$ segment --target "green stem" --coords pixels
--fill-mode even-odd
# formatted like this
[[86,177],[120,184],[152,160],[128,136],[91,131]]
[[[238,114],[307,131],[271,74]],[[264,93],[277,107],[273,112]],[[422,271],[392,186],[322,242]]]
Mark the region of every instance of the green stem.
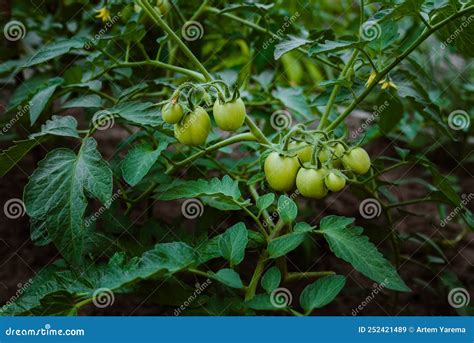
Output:
[[357,106],[361,102],[367,97],[375,86],[393,69],[399,64],[412,52],[431,35],[453,20],[466,14],[474,9],[474,6],[470,6],[443,20],[439,23],[425,30],[415,42],[403,53],[395,58],[395,60],[386,67],[378,74],[374,80],[357,99],[354,100],[345,111],[336,118],[327,128],[328,130],[332,130],[336,128]]
[[[324,113],[318,126],[318,129],[322,129],[325,128],[331,110],[335,102],[337,96],[341,87],[339,84],[336,84],[333,89],[331,93]],[[344,68],[340,74],[338,81],[344,80],[348,71],[353,65],[358,55],[359,50],[354,50],[349,60]]]
[[245,120],[245,122],[254,136],[262,143],[266,144],[270,146],[272,145],[272,144],[248,115],[246,115]]
[[192,52],[186,45],[167,24],[161,17],[159,13],[146,1],[140,0],[135,0],[137,4],[141,6],[148,15],[156,22],[181,49],[186,56],[198,67],[205,78],[207,82],[208,81],[212,80],[212,77],[207,70],[195,56]]
[[171,174],[177,169],[195,160],[208,153],[226,146],[236,143],[244,141],[257,141],[256,137],[251,133],[247,132],[233,136],[221,141],[202,150],[177,163],[169,168],[166,172],[167,174]]
[[267,250],[264,250],[259,257],[256,267],[249,285],[246,292],[245,297],[245,301],[251,300],[255,295],[256,291],[260,278],[262,275],[264,270],[265,264],[267,260],[268,254]]

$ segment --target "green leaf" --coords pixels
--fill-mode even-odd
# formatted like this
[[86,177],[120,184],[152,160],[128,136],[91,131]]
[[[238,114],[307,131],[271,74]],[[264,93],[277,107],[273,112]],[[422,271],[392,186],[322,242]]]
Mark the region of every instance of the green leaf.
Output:
[[281,220],[285,223],[289,223],[296,219],[297,213],[298,213],[298,209],[296,203],[291,199],[285,195],[283,195],[279,197],[278,202],[278,212]]
[[146,175],[157,160],[162,152],[168,147],[170,140],[162,139],[155,150],[149,143],[144,143],[136,146],[128,152],[124,159],[121,167],[123,176],[125,180],[129,185],[134,186],[140,182]]
[[84,248],[85,230],[83,217],[87,204],[85,191],[105,204],[110,200],[112,191],[112,172],[97,150],[97,142],[92,138],[87,138],[83,143],[78,155],[68,149],[57,149],[51,152],[40,162],[38,167],[31,176],[25,188],[24,199],[27,213],[31,218],[45,222],[49,235],[58,249],[67,260],[76,264],[80,263]]
[[34,65],[39,64],[54,58],[60,56],[69,52],[73,49],[83,49],[84,45],[88,40],[85,38],[79,37],[75,37],[70,39],[64,40],[60,40],[50,44],[44,46],[38,50],[35,54],[28,58],[22,66],[23,68],[30,67]]
[[281,273],[279,269],[274,266],[267,270],[267,271],[263,276],[261,282],[262,287],[264,288],[266,292],[270,294],[270,293],[280,285],[281,279]]
[[277,87],[277,89],[272,92],[273,97],[278,100],[282,102],[286,107],[294,111],[305,119],[310,119],[312,115],[311,110],[301,88],[289,88]]
[[163,121],[161,116],[161,112],[157,105],[153,103],[147,102],[125,102],[108,109],[108,111],[114,114],[118,115],[124,119],[133,123],[146,126],[150,126],[154,127],[163,125]]
[[271,300],[271,296],[268,294],[257,294],[250,300],[245,303],[246,306],[252,309],[257,310],[280,310],[281,308],[274,306]]
[[[225,175],[222,180],[215,178],[208,180],[203,179],[190,181],[176,181],[171,184],[164,184],[157,187],[157,191],[156,198],[159,200],[171,200],[185,198],[194,198],[204,196],[211,196],[221,201],[225,201],[228,204],[234,204],[234,209],[239,209],[241,208],[234,203],[240,203],[243,207],[247,203],[241,203],[239,199],[241,198],[241,193],[238,186],[238,182],[233,180],[227,175]],[[212,206],[218,208],[216,203],[212,203]]]
[[300,296],[300,303],[302,308],[308,313],[317,308],[323,307],[333,301],[345,285],[346,280],[344,276],[336,275],[324,277],[305,287]]
[[354,230],[347,227],[353,223],[354,218],[350,218],[335,216],[327,216],[322,219],[320,223],[320,228],[329,244],[330,247],[336,256],[351,264],[357,270],[369,278],[379,283],[383,283],[389,289],[406,292],[411,290],[406,285],[392,265],[386,260],[373,244],[369,242],[368,237],[361,235],[361,230]]
[[259,197],[256,203],[257,207],[262,211],[266,209],[270,206],[271,206],[273,202],[275,199],[275,194],[273,193],[269,193]]
[[379,116],[379,120],[378,124],[382,130],[385,135],[394,129],[403,117],[404,111],[403,105],[396,95],[395,96],[388,92],[382,92],[377,101],[378,105],[374,110],[373,114]]
[[98,108],[102,106],[102,101],[101,97],[95,94],[89,94],[91,95],[86,95],[75,98],[72,99],[63,104],[61,107],[65,109],[70,108]]
[[244,223],[237,223],[220,236],[219,243],[219,248],[222,256],[231,263],[232,266],[240,264],[243,260],[245,255],[245,250],[248,243],[248,232],[246,228]]
[[51,120],[47,120],[45,124],[43,124],[39,133],[33,134],[32,133],[31,137],[38,137],[50,134],[51,135],[79,138],[79,135],[77,131],[77,121],[74,117],[70,116],[52,116]]
[[287,254],[298,247],[304,241],[305,237],[305,233],[301,233],[290,233],[279,237],[270,241],[267,248],[270,258],[277,258],[283,256]]
[[274,59],[277,60],[284,54],[297,48],[310,42],[308,40],[292,36],[289,36],[288,39],[287,39],[276,44],[274,54]]
[[46,137],[42,137],[38,139],[32,139],[17,141],[11,146],[7,149],[2,151],[0,154],[0,177],[2,177],[12,169],[29,151],[39,144],[47,139]]
[[231,269],[224,268],[215,273],[210,274],[212,275],[220,282],[232,288],[236,288],[239,289],[243,288],[243,284],[240,277],[238,273]]
[[53,79],[48,82],[46,87],[41,90],[32,97],[30,103],[30,122],[32,126],[39,117],[49,102],[51,98],[57,87],[65,81],[62,78],[58,77]]
[[181,242],[159,244],[139,257],[135,257],[127,261],[124,253],[117,253],[105,264],[96,265],[92,264],[87,268],[79,270],[65,270],[63,261],[57,261],[39,272],[28,285],[17,299],[5,308],[3,313],[8,315],[15,314],[27,313],[40,306],[43,299],[58,295],[59,292],[68,294],[73,298],[80,295],[87,298],[92,299],[97,290],[101,289],[113,292],[130,292],[134,288],[126,286],[137,279],[160,278],[165,278],[196,263],[196,257],[194,253],[194,249]]
[[365,42],[351,41],[331,41],[327,40],[324,42],[318,42],[316,43],[308,49],[308,55],[310,56],[317,55],[322,53],[326,53],[335,52],[348,49],[363,47],[366,43]]

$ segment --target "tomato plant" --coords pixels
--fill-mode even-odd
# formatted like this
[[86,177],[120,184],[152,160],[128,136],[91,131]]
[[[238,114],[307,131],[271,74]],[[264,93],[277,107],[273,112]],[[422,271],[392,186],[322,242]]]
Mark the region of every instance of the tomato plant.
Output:
[[[4,198],[4,225],[0,239],[10,246],[7,230],[29,235],[36,258],[21,267],[32,278],[15,297],[7,296],[0,313],[8,315],[71,315],[92,313],[94,304],[104,314],[156,314],[160,315],[357,314],[366,307],[359,305],[375,287],[383,289],[376,301],[383,304],[383,314],[411,314],[410,301],[428,292],[440,301],[441,313],[472,313],[469,305],[448,307],[454,288],[466,290],[473,277],[458,273],[450,264],[472,239],[474,219],[469,209],[472,163],[472,44],[474,4],[462,0],[412,1],[244,1],[108,0],[95,4],[67,1],[45,1],[35,10],[28,1],[7,1],[0,69],[3,87],[0,168]],[[2,279],[26,283],[9,274]],[[138,302],[128,311],[127,298]],[[373,303],[368,313],[381,314]],[[125,304],[123,312],[117,312],[117,303]]]

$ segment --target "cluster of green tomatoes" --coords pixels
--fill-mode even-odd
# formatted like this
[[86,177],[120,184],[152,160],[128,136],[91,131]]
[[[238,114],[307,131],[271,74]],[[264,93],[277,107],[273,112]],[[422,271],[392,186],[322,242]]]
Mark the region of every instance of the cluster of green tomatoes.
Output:
[[[174,92],[169,102],[165,104],[162,110],[162,116],[164,121],[170,124],[174,124],[174,133],[176,138],[180,143],[191,146],[198,146],[205,143],[211,130],[211,120],[206,110],[198,104],[197,107],[192,101],[194,93],[199,93],[199,98],[207,103],[211,102],[208,90],[213,87],[216,92],[217,96],[213,106],[213,115],[216,123],[219,128],[225,131],[235,131],[241,127],[245,121],[246,113],[245,105],[237,90],[230,97],[230,92],[224,82],[218,81],[214,81],[206,84],[197,86],[193,84],[183,84]],[[186,92],[188,101],[188,105],[184,106],[179,102],[179,98],[182,93]],[[216,84],[223,83],[225,91],[224,93]]]
[[[306,130],[305,125],[298,124],[290,130],[286,136],[281,140],[282,144],[279,148],[271,146],[272,151],[266,158],[264,164],[264,171],[266,179],[271,188],[277,191],[286,192],[291,191],[296,186],[300,194],[306,197],[320,199],[327,195],[328,191],[337,192],[344,188],[349,175],[354,174],[362,175],[369,171],[371,164],[370,158],[366,151],[359,147],[349,148],[342,139],[333,139],[326,131],[314,130]],[[217,126],[224,131],[236,131],[242,126],[246,118],[246,110],[245,105],[237,89],[232,93],[223,81],[217,80],[203,84],[184,83],[178,87],[171,97],[162,108],[162,117],[165,122],[174,125],[174,133],[177,140],[184,145],[197,146],[204,144],[211,130],[211,120],[205,108],[199,106],[203,101],[208,106],[212,105],[212,98],[209,94],[216,95],[212,112]]]
[[291,191],[295,186],[301,195],[308,198],[320,199],[326,196],[329,191],[336,192],[340,191],[346,186],[347,174],[354,174],[363,175],[369,171],[371,164],[369,155],[363,148],[357,147],[350,148],[341,140],[330,139],[324,131],[318,132],[304,132],[302,140],[294,140],[290,135],[284,143],[284,148],[280,150],[271,152],[266,158],[264,164],[265,177],[269,185],[275,190],[285,192]]

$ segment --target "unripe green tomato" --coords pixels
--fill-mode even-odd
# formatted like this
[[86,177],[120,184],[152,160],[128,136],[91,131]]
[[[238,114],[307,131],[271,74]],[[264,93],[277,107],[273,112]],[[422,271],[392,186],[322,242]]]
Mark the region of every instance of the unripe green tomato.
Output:
[[327,176],[325,178],[325,184],[329,191],[337,192],[341,190],[345,187],[346,183],[346,182],[345,178],[333,172],[329,172]]
[[324,183],[324,179],[326,175],[327,171],[325,169],[321,169],[317,170],[309,168],[301,168],[298,173],[296,179],[296,184],[297,188],[301,195],[305,197],[310,198],[320,199],[326,196],[328,192],[326,187]]
[[294,150],[299,148],[300,149],[296,152],[298,157],[301,161],[303,163],[309,162],[311,160],[312,152],[312,147],[308,144],[304,142],[291,142],[289,145],[289,150]]
[[219,99],[216,100],[213,107],[213,113],[217,126],[221,129],[225,131],[234,131],[240,128],[243,124],[245,120],[246,112],[245,104],[240,97],[234,101],[221,104]]
[[174,104],[170,102],[163,106],[162,112],[162,116],[164,121],[169,124],[175,124],[179,122],[183,116],[183,110],[180,104],[178,103]]
[[368,154],[364,149],[358,147],[351,150],[343,156],[342,160],[344,165],[346,169],[352,170],[353,172],[361,175],[367,173],[371,167],[371,163],[370,158]]
[[195,146],[201,145],[205,143],[211,129],[211,122],[209,116],[205,110],[201,107],[197,107],[193,112],[186,116],[179,123],[175,124],[174,129],[175,136],[179,142],[186,145]]
[[[335,145],[333,145],[329,148],[332,149],[332,165],[337,168],[342,166],[342,162],[341,160],[345,152],[344,146],[342,144],[338,143]],[[330,155],[328,154],[330,153],[327,149],[323,149],[319,154],[318,157],[321,163],[323,163],[327,161]]]
[[277,152],[272,152],[266,159],[264,165],[264,170],[266,179],[271,188],[277,191],[289,191],[294,188],[296,175],[298,171],[299,167],[299,163],[296,157],[292,157],[282,156]]

